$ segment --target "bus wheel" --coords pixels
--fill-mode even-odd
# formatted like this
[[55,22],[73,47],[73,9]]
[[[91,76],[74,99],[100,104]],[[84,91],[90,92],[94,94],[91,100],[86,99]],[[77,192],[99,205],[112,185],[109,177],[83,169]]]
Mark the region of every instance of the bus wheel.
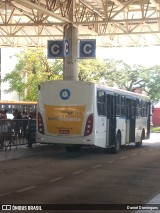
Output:
[[138,148],[142,147],[142,140],[145,139],[145,131],[143,130],[142,132],[140,141],[135,143],[135,146]]
[[115,147],[113,149],[113,153],[116,154],[120,152],[121,144],[121,137],[120,133],[117,133],[115,143]]
[[142,139],[140,142],[136,142],[135,145],[137,148],[143,147],[142,146]]

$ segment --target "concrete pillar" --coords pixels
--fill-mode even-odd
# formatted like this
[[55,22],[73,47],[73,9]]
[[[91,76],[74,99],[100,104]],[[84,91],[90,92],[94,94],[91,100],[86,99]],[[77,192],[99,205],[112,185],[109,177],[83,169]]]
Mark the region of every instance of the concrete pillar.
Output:
[[72,25],[69,25],[64,27],[64,39],[65,39],[69,40],[70,44],[70,54],[69,56],[64,58],[63,65],[63,80],[78,80],[78,29]]

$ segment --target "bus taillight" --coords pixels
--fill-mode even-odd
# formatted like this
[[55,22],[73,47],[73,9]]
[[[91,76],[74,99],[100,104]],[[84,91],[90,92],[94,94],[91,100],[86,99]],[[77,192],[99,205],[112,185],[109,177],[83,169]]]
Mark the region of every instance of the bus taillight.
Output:
[[44,134],[44,129],[43,120],[41,115],[38,111],[38,131],[42,134]]
[[87,118],[85,129],[84,136],[87,136],[91,134],[93,129],[93,114],[91,114],[88,116],[88,120]]

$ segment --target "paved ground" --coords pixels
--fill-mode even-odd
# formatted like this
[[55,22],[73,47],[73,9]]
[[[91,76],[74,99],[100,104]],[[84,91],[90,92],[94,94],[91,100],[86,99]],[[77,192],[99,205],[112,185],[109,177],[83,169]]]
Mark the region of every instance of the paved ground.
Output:
[[[11,151],[8,150],[5,152],[0,151],[1,170],[2,171],[1,178],[1,183],[4,177],[4,183],[7,183],[8,190],[2,184],[1,188],[4,192],[1,191],[1,201],[7,199],[13,200],[17,196],[18,199],[28,199],[32,196],[38,197],[42,190],[44,195],[49,198],[54,197],[53,190],[45,190],[48,186],[47,183],[53,184],[55,195],[54,201],[67,192],[74,201],[76,193],[84,192],[83,184],[86,183],[86,188],[91,185],[95,187],[90,188],[91,191],[87,196],[88,190],[83,197],[77,194],[81,198],[92,196],[97,202],[96,194],[92,193],[99,189],[104,193],[105,199],[110,200],[119,196],[116,194],[116,186],[114,190],[112,182],[117,185],[119,190],[122,189],[123,191],[118,191],[123,195],[128,183],[131,185],[136,184],[133,187],[133,191],[127,191],[126,198],[131,201],[133,195],[136,202],[139,199],[135,196],[143,196],[147,205],[151,204],[151,206],[160,204],[160,196],[157,186],[152,180],[151,172],[153,163],[155,162],[155,171],[159,171],[159,165],[156,159],[159,160],[158,153],[159,149],[157,145],[160,141],[160,134],[151,134],[151,139],[145,142],[144,149],[133,149],[123,152],[119,155],[112,155],[108,154],[107,156],[99,152],[94,151],[94,154],[87,150],[81,154],[71,155],[61,151],[54,152],[48,151],[50,148],[46,146],[38,145],[30,149],[25,146],[18,147],[17,151],[14,146]],[[99,181],[96,182],[96,175],[103,183],[103,177],[107,178],[108,176],[111,185],[104,186],[98,185]],[[17,182],[17,186],[5,179],[6,178],[14,180],[14,176],[21,180],[22,188]],[[160,212],[160,210],[156,211],[144,210],[139,210],[135,213],[143,213]],[[119,180],[114,180],[115,175],[121,179],[121,186],[118,185]],[[108,197],[106,193],[107,190],[115,192]],[[138,156],[143,161],[147,163],[143,165],[139,162]],[[136,185],[139,185],[139,193],[138,195],[135,189]],[[158,177],[154,174],[155,180],[159,186],[159,183]],[[123,202],[123,197],[120,196],[118,201]],[[139,167],[133,168],[133,167],[136,162]],[[125,175],[124,173],[127,168],[129,173]],[[37,184],[38,182],[42,183],[38,189]],[[150,194],[151,184],[154,188]],[[157,158],[154,159],[154,153],[157,153]],[[104,160],[105,159],[107,166],[102,164]],[[149,143],[153,148],[147,148]],[[17,160],[22,158],[23,164],[20,164],[21,160]],[[15,161],[10,161],[10,159],[18,159]],[[8,167],[9,168],[4,167],[6,162]],[[47,168],[53,168],[49,172]],[[147,188],[143,192],[143,186]],[[17,162],[17,167],[15,167],[15,162]],[[28,174],[23,174],[25,170]],[[70,193],[71,189],[75,193]],[[48,173],[48,176],[42,174]],[[26,185],[22,184],[24,180]],[[116,168],[115,172],[112,168]],[[52,172],[56,170],[56,174]],[[43,179],[47,177],[47,181]],[[11,190],[11,186],[13,187],[13,191]],[[151,196],[151,197],[147,196],[146,193]],[[66,195],[65,199],[69,199]],[[134,182],[131,181],[134,177]],[[16,186],[21,187],[16,189]],[[36,180],[34,182],[32,177]],[[63,189],[59,191],[60,187]],[[48,167],[45,166],[46,162]],[[14,172],[13,164],[15,168]],[[105,171],[107,167],[108,171]],[[123,171],[121,175],[120,171]],[[92,180],[91,177],[95,177]],[[146,186],[146,183],[150,184]],[[36,169],[40,168],[40,170]],[[156,192],[156,194],[152,194]]]
[[[160,207],[160,194],[157,195],[150,200],[147,204],[151,205],[151,208],[153,203],[153,207],[156,207],[156,204],[159,204],[159,209]],[[160,142],[160,133],[152,133],[151,136],[151,138],[146,142],[151,143]],[[134,213],[160,213],[160,210],[138,210]]]
[[[14,159],[27,156],[31,156],[42,152],[44,151],[40,148],[43,146],[45,147],[47,145],[43,145],[35,144],[34,143],[33,148],[29,148],[25,145],[18,146],[17,149],[13,146],[11,151],[9,151],[9,147],[7,151],[2,151],[0,148],[0,161],[8,160],[10,159]],[[156,142],[160,142],[160,133],[152,133],[150,139],[145,141],[145,143],[151,143],[156,144]],[[36,146],[36,150],[34,149]]]

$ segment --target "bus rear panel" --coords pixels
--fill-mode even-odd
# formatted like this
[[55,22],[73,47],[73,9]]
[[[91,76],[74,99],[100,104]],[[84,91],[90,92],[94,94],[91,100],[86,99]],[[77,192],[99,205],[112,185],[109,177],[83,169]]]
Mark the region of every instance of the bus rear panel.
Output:
[[93,112],[94,104],[92,100],[94,100],[94,85],[90,83],[87,83],[57,81],[53,82],[49,82],[41,83],[39,89],[39,97],[37,113],[38,118],[37,121],[37,141],[43,143],[80,144],[93,144],[93,133],[94,117]]

